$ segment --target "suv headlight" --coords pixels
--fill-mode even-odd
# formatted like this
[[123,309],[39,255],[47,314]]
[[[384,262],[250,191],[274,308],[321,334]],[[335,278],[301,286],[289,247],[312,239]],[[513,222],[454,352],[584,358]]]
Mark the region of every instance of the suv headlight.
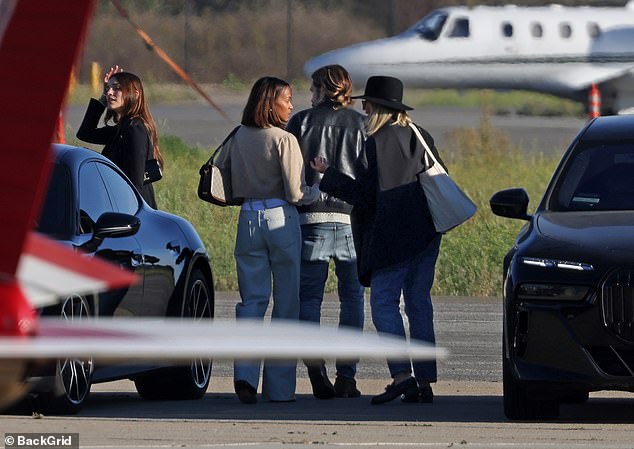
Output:
[[570,270],[583,271],[593,271],[594,267],[590,264],[578,262],[563,261],[561,260],[543,258],[521,257],[520,259],[523,264],[533,266],[548,268],[553,268]]
[[518,286],[517,297],[521,300],[549,300],[576,301],[580,301],[584,299],[589,291],[590,287],[586,286],[573,285],[549,284],[525,283]]

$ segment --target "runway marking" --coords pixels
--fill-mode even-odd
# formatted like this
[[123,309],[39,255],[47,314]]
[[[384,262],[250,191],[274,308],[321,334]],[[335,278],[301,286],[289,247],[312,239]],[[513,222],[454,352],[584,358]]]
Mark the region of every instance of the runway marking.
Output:
[[[525,448],[542,448],[561,447],[561,442],[545,443],[528,443],[520,442],[516,443],[492,442],[469,442],[465,441],[455,442],[420,442],[416,443],[410,442],[367,442],[361,443],[312,441],[298,442],[288,441],[286,442],[258,442],[195,444],[190,445],[177,443],[158,445],[135,445],[134,447],[140,449],[148,449],[171,448],[177,447],[184,448],[188,447],[211,448],[252,447],[266,448],[317,445],[326,448],[330,446],[337,447],[437,447],[456,448],[481,447],[488,448],[492,447],[503,448],[507,447],[512,448],[518,447]],[[589,448],[598,449],[602,448],[617,449],[630,449],[633,447],[627,444],[617,445],[607,443],[597,445],[597,442],[579,443],[574,443],[566,442],[566,447],[573,448]],[[81,444],[83,449],[120,449],[122,446],[93,446]]]

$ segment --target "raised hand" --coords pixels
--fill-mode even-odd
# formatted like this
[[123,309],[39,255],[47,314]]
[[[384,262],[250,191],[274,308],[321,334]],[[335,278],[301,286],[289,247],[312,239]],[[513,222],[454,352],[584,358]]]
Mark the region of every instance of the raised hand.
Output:
[[108,87],[108,82],[111,77],[115,74],[118,73],[123,72],[123,68],[122,68],[118,65],[114,65],[116,66],[111,66],[104,76],[104,86],[102,95],[100,99],[99,100],[105,107],[107,103],[106,99]]
[[123,72],[123,68],[118,65],[114,65],[116,66],[111,66],[109,70],[106,73],[104,77],[104,84],[105,86],[108,82],[111,76],[117,73]]

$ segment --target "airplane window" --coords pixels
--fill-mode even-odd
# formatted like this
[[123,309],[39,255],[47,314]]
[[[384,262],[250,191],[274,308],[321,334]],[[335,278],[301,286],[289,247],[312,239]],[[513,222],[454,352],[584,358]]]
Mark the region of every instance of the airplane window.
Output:
[[601,32],[601,30],[598,24],[593,22],[587,23],[587,27],[588,33],[591,38],[596,38],[600,36]]
[[502,25],[502,33],[505,37],[509,38],[513,36],[513,25],[508,22],[504,22]]
[[469,18],[456,18],[454,21],[453,26],[449,34],[449,37],[460,37],[465,38],[470,36],[469,22]]
[[562,23],[560,26],[560,36],[563,38],[570,38],[572,35],[572,29],[569,23]]
[[543,29],[542,25],[538,23],[534,23],[531,28],[531,33],[533,37],[538,38],[542,38],[543,36]]
[[440,34],[447,19],[448,15],[445,11],[434,11],[426,16],[413,26],[412,29],[416,31],[420,36],[427,40],[433,41],[437,39]]

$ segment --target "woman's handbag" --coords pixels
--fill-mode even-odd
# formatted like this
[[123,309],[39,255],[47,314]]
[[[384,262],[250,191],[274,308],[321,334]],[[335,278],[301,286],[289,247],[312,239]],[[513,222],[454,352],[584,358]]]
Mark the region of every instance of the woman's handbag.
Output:
[[156,159],[151,159],[146,161],[145,166],[144,180],[144,184],[152,183],[161,179],[162,177],[162,172],[159,161]]
[[[430,168],[418,174],[419,181],[424,191],[436,231],[444,233],[463,223],[475,214],[477,209],[475,205],[451,178],[437,160],[416,126],[410,123],[411,128],[424,148],[425,166]],[[434,163],[430,167],[429,158]]]
[[239,205],[243,202],[231,199],[231,188],[230,175],[225,173],[217,166],[214,163],[215,158],[223,148],[225,144],[238,130],[239,126],[231,132],[214,152],[207,162],[202,165],[199,171],[200,178],[198,186],[198,195],[201,200],[220,206]]

